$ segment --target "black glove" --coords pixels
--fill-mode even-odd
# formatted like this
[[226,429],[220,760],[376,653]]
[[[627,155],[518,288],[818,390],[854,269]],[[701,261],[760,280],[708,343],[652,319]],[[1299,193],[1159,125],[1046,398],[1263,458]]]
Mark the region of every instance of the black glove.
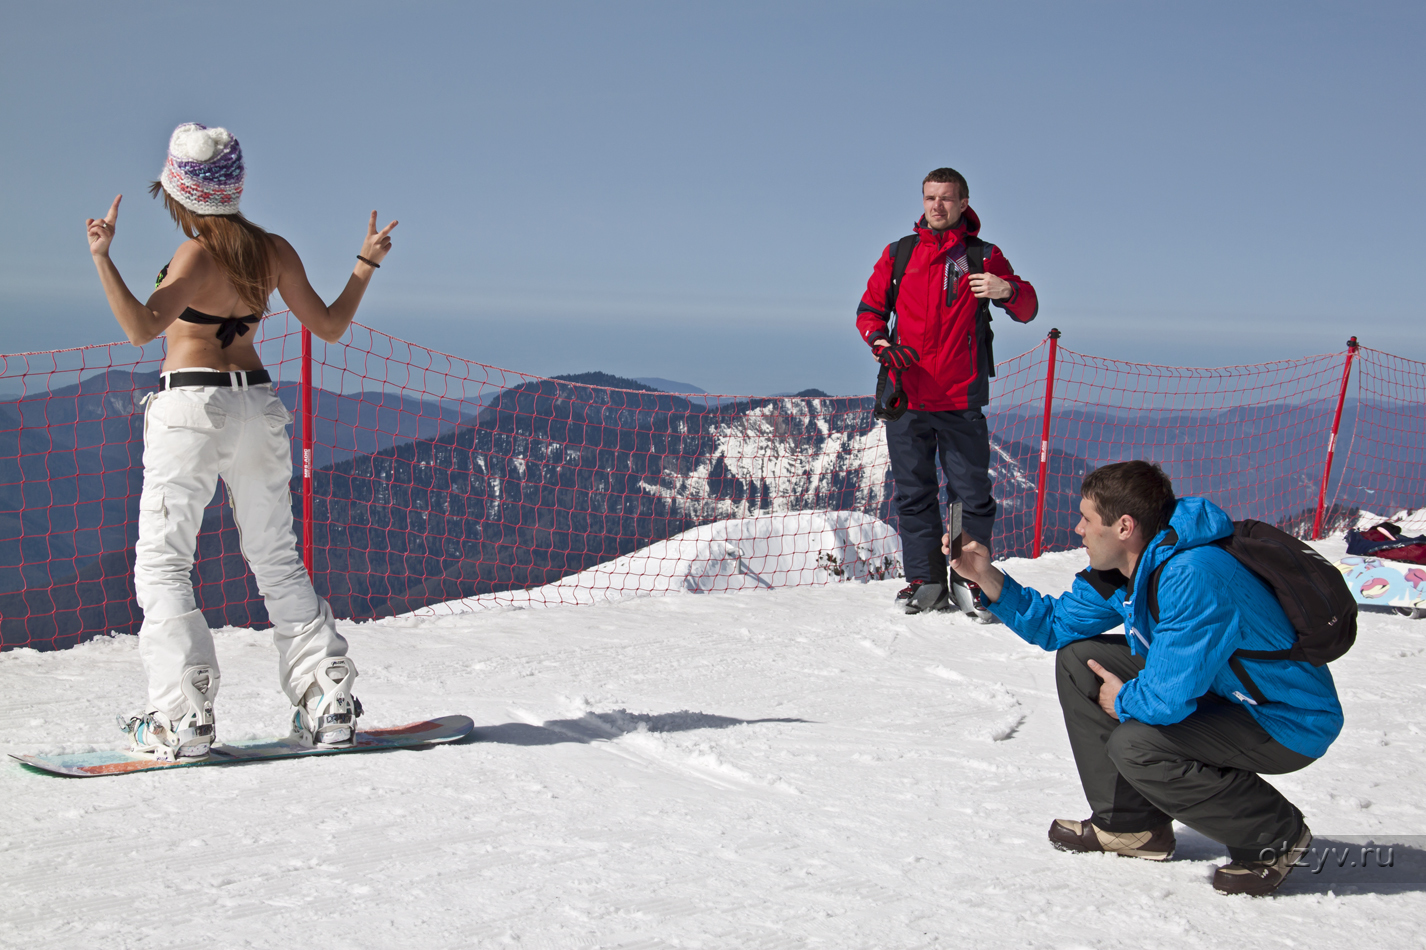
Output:
[[919,362],[919,355],[915,349],[905,345],[894,343],[883,348],[876,354],[876,358],[884,365],[891,369],[904,370]]
[[909,401],[901,385],[902,371],[884,369],[877,379],[874,415],[876,419],[883,421],[893,421],[899,419],[907,409]]

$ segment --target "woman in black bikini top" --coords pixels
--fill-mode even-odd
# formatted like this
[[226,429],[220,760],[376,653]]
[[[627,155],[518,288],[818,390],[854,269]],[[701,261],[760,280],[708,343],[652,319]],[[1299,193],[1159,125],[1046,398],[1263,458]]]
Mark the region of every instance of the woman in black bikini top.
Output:
[[[215,741],[214,703],[220,678],[212,635],[194,597],[191,580],[198,531],[220,477],[226,485],[245,555],[264,600],[278,651],[280,684],[293,704],[292,733],[299,742],[324,748],[352,745],[360,709],[351,689],[358,673],[326,601],[316,594],[297,550],[288,486],[293,473],[287,411],[250,342],[231,346],[268,312],[268,298],[275,288],[298,320],[329,343],[343,337],[372,275],[390,249],[394,222],[377,232],[373,211],[357,264],[341,295],[329,307],[314,291],[291,244],[249,222],[237,211],[244,177],[241,149],[229,132],[186,123],[174,131],[162,177],[153,188],[188,239],[161,273],[150,299],[141,303],[129,290],[109,257],[121,198],[116,198],[104,219],[86,221],[91,252],[113,312],[132,343],[142,345],[168,332],[160,390],[147,400],[144,433],[144,478],[138,508],[134,584],[144,619],[138,647],[150,683],[146,709],[128,721],[133,751],[170,761],[206,756]],[[175,324],[215,324],[216,336],[184,329]]]

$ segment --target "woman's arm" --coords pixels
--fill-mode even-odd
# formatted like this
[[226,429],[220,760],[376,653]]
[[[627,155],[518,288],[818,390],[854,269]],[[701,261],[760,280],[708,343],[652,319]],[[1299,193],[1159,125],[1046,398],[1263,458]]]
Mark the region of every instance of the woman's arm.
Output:
[[[358,261],[343,291],[330,305],[326,305],[311,286],[299,255],[285,239],[274,236],[279,268],[277,291],[298,320],[326,342],[335,343],[342,338],[353,319],[375,268],[370,263]],[[379,265],[391,248],[390,233],[399,222],[393,221],[378,232],[376,228],[377,212],[373,211],[369,219],[368,232],[358,256]]]
[[109,256],[109,250],[115,235],[120,196],[115,199],[104,219],[86,219],[89,246],[111,309],[130,342],[140,347],[163,333],[185,309],[204,276],[202,270],[210,262],[196,248],[186,244],[176,253],[162,288],[155,291],[147,303],[141,303],[128,288]]

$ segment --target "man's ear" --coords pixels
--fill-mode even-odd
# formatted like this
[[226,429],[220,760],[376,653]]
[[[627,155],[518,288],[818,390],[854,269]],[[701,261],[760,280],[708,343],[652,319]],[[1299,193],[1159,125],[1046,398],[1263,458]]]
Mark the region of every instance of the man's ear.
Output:
[[1128,541],[1133,535],[1137,525],[1133,517],[1127,514],[1123,514],[1116,524],[1116,535],[1120,541]]

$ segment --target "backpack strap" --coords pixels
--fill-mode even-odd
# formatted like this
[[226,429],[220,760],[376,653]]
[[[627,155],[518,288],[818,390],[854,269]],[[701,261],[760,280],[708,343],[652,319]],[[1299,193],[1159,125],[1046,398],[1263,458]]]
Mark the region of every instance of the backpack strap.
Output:
[[1257,704],[1266,704],[1270,702],[1251,678],[1242,663],[1243,658],[1259,660],[1286,660],[1291,659],[1291,651],[1257,651],[1237,650],[1229,657],[1229,666]]
[[[910,258],[919,240],[918,234],[912,234],[899,239],[895,246],[895,250],[892,256],[893,262],[891,280],[886,292],[885,309],[889,323],[895,311],[899,292],[899,286],[908,266]],[[889,327],[893,343],[896,338],[896,329],[893,322]]]
[[[1268,660],[1284,660],[1291,659],[1292,650],[1264,651],[1236,650],[1229,658],[1229,666],[1257,704],[1266,704],[1270,702],[1254,682],[1243,665],[1241,659]],[[1160,612],[1158,598],[1158,588],[1161,574],[1170,559],[1166,559],[1154,569],[1149,578],[1147,594],[1147,603],[1150,616],[1154,623],[1159,621]],[[1178,537],[1175,530],[1171,528],[1160,546],[1171,546],[1177,543]],[[1222,539],[1218,544],[1223,547],[1228,539]]]
[[[1147,595],[1147,603],[1150,616],[1153,622],[1157,623],[1159,619],[1158,589],[1160,577],[1169,560],[1165,558],[1165,561],[1158,565],[1149,576]],[[1157,547],[1171,547],[1178,543],[1177,529],[1169,528],[1163,541]]]
[[[993,378],[996,374],[993,346],[994,333],[989,324],[993,321],[989,299],[981,299],[979,303],[977,314],[977,325],[978,333],[988,366],[988,375]],[[984,262],[986,242],[974,235],[966,235],[964,240],[970,275],[984,273]]]
[[966,235],[964,239],[969,265],[969,273],[973,274],[984,273],[985,242],[976,236]]

